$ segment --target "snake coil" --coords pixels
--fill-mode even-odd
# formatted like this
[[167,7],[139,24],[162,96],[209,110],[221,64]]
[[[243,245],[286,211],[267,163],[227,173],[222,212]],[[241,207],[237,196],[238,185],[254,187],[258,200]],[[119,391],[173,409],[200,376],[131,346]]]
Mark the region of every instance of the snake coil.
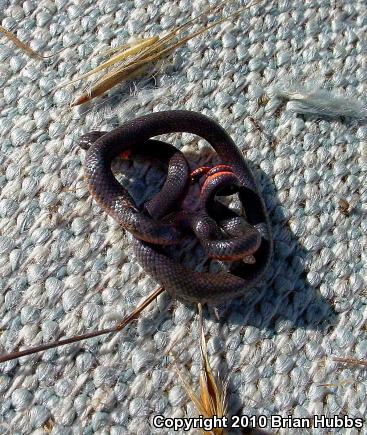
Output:
[[[192,111],[168,111],[154,113],[129,121],[111,132],[92,132],[82,137],[80,145],[87,150],[84,166],[86,179],[89,191],[100,206],[134,236],[134,250],[138,261],[145,271],[161,284],[172,296],[185,302],[218,303],[239,296],[252,287],[262,278],[272,258],[273,242],[267,212],[252,172],[239,150],[223,128],[206,116]],[[168,167],[167,176],[161,191],[145,204],[143,209],[139,209],[127,190],[116,180],[111,169],[112,160],[124,151],[135,151],[152,154],[156,158],[167,161]],[[195,134],[207,140],[222,160],[222,164],[211,168],[200,168],[194,172],[194,178],[205,177],[201,190],[201,211],[196,213],[178,210],[178,206],[186,194],[190,173],[186,158],[179,150],[167,143],[150,139],[158,135],[178,132],[183,132]],[[175,261],[165,254],[161,246],[177,244],[189,232],[195,234],[209,257],[232,262],[228,272],[212,273],[194,271]],[[244,211],[244,216],[240,216],[216,200],[216,195],[237,192]]]

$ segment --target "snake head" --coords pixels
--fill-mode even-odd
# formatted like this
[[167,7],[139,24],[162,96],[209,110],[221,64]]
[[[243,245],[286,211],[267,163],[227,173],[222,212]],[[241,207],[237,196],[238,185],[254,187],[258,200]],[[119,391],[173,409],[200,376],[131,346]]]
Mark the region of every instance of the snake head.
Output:
[[92,131],[82,136],[79,141],[79,146],[83,149],[87,151],[93,144],[95,142],[107,132],[104,131]]

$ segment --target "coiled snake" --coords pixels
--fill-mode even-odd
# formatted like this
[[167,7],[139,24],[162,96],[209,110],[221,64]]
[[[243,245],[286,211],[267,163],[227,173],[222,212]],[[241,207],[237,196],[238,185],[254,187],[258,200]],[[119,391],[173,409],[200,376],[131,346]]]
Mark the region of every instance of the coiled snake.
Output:
[[[168,111],[154,113],[129,121],[109,133],[92,131],[81,138],[80,145],[87,150],[84,166],[86,179],[89,191],[100,206],[134,236],[134,250],[138,261],[145,271],[163,286],[172,296],[185,302],[217,303],[239,296],[252,287],[262,278],[271,260],[273,245],[267,212],[252,172],[239,150],[223,128],[214,121],[199,113],[188,111]],[[111,169],[112,159],[129,150],[146,152],[169,163],[167,177],[161,191],[157,194],[140,209],[127,191],[115,178]],[[194,213],[178,209],[186,193],[190,178],[190,171],[186,158],[178,149],[167,143],[150,139],[155,136],[175,132],[183,132],[195,134],[207,140],[222,160],[222,164],[211,168],[201,168],[193,172],[194,178],[205,177],[201,190],[201,210]],[[191,270],[168,256],[161,247],[176,244],[189,234],[195,234],[209,257],[232,262],[227,272],[211,273]],[[218,194],[228,195],[236,191],[244,209],[244,215],[240,216],[215,199]]]

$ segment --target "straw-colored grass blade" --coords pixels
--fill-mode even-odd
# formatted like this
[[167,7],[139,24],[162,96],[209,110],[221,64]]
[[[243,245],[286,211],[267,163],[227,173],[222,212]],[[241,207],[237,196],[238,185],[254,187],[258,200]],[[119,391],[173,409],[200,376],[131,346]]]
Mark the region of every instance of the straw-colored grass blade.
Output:
[[68,48],[64,48],[55,53],[45,56],[42,55],[35,51],[27,44],[22,41],[18,38],[11,32],[7,30],[2,26],[0,24],[0,33],[2,33],[10,40],[19,48],[24,52],[28,54],[31,57],[36,59],[43,60],[48,59],[56,55],[61,53]]
[[124,80],[130,80],[137,77],[143,73],[148,66],[146,63],[142,63],[140,66],[136,67],[135,65],[131,67],[122,69],[115,72],[109,74],[103,77],[95,84],[89,89],[81,95],[74,100],[71,105],[72,107],[83,104],[87,102],[96,97],[101,95],[119,83]]
[[203,33],[213,26],[214,24],[206,28],[202,28],[192,34],[185,37],[172,45],[165,47],[165,44],[171,39],[175,38],[174,31],[159,41],[159,37],[148,49],[143,51],[130,62],[100,78],[87,92],[85,92],[75,100],[73,102],[70,106],[76,106],[87,102],[96,97],[101,95],[122,81],[136,78],[144,73],[149,66],[149,64],[152,64],[172,53],[175,49],[184,44],[189,40]]
[[175,366],[175,370],[179,378],[186,393],[190,399],[194,404],[197,410],[199,415],[201,415],[206,416],[205,411],[205,409],[201,401],[199,396],[197,396],[189,382],[179,369]]
[[103,50],[100,54],[107,56],[107,55],[112,54],[118,51],[127,49],[128,48],[135,44],[136,44],[144,40],[144,39],[138,37],[134,42],[126,43],[113,47],[108,48],[110,49]]
[[203,323],[202,310],[201,304],[198,303],[200,332],[200,348],[202,364],[202,368],[200,378],[200,393],[202,401],[205,405],[206,412],[208,416],[212,417],[215,415],[219,417],[223,417],[226,411],[225,406],[225,393],[213,374],[208,357]]
[[332,383],[328,383],[318,384],[317,386],[321,387],[332,388],[336,388],[342,386],[354,384],[358,381],[350,379],[348,380],[342,380],[338,382]]
[[[201,371],[199,379],[199,394],[194,393],[194,389],[184,375],[181,373],[176,364],[175,369],[178,376],[186,393],[196,408],[198,415],[212,419],[215,415],[219,418],[224,417],[226,412],[226,405],[225,386],[222,386],[213,374],[208,358],[202,318],[202,311],[201,304],[198,304],[199,314],[199,323],[200,335],[199,344],[201,356]],[[203,434],[221,435],[225,433],[223,428],[214,428],[210,431],[202,430]]]
[[367,360],[361,360],[352,358],[334,357],[333,358],[334,361],[351,365],[358,365],[367,366]]
[[23,51],[27,53],[30,57],[42,60],[44,58],[40,54],[31,49],[29,45],[25,43],[20,40],[11,32],[7,30],[2,26],[0,26],[0,32],[2,33],[9,39],[19,48]]
[[103,94],[121,81],[136,78],[145,73],[148,69],[149,64],[155,65],[158,61],[171,54],[174,50],[183,45],[191,39],[202,34],[212,28],[224,22],[239,16],[242,12],[260,2],[262,0],[255,0],[255,1],[239,9],[235,12],[227,16],[201,27],[197,30],[186,35],[182,35],[182,31],[187,31],[193,24],[209,14],[218,10],[232,1],[223,1],[200,14],[196,17],[171,30],[168,34],[161,38],[155,37],[144,39],[140,41],[114,56],[91,71],[61,86],[63,86],[73,83],[78,80],[87,78],[94,74],[112,66],[119,61],[123,64],[101,77],[85,92],[73,101],[72,106],[77,106]]
[[62,87],[67,86],[83,79],[85,79],[97,73],[102,71],[118,62],[125,60],[125,59],[138,53],[145,48],[153,44],[158,41],[159,37],[151,37],[140,42],[127,48],[120,53],[112,57],[108,60],[99,65],[95,68],[88,72],[70,81],[61,84],[54,89]]

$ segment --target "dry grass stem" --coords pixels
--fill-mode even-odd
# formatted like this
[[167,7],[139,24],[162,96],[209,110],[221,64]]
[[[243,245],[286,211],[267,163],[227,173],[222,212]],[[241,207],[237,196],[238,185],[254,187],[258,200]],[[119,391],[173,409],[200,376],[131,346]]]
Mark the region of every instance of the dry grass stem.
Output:
[[367,366],[367,360],[362,360],[350,358],[337,357],[333,357],[333,359],[334,361],[351,365],[358,365]]
[[[157,70],[157,63],[174,52],[179,47],[183,45],[193,38],[228,20],[239,16],[242,12],[260,2],[262,0],[256,0],[250,4],[223,18],[201,27],[197,30],[186,35],[182,35],[182,32],[187,31],[193,24],[197,22],[205,16],[218,10],[229,2],[220,2],[219,4],[208,9],[194,18],[177,27],[161,38],[157,36],[141,40],[133,45],[123,46],[124,50],[101,64],[94,69],[73,80],[58,86],[57,88],[71,84],[79,80],[87,78],[112,66],[118,64],[115,68],[103,75],[93,84],[88,86],[81,95],[74,100],[71,105],[76,106],[87,102],[96,97],[101,95],[122,81],[134,79],[146,73],[149,68],[152,68],[152,73]],[[115,52],[120,48],[113,48],[112,51]]]
[[137,318],[140,315],[141,311],[151,304],[159,295],[165,291],[164,287],[161,286],[158,288],[153,292],[131,313],[127,316],[114,328],[116,333],[122,329],[126,326],[133,320]]
[[111,47],[108,49],[104,50],[101,54],[106,55],[108,55],[116,52],[120,50],[124,50],[131,47],[132,45],[137,44],[143,41],[145,39],[139,38],[137,38],[133,41],[135,42],[126,43],[119,45],[115,47]]
[[7,30],[2,26],[0,26],[0,32],[2,33],[9,39],[19,48],[23,51],[27,53],[30,57],[43,60],[43,56],[33,50],[25,43],[20,40],[11,32]]
[[71,104],[72,107],[83,104],[87,102],[96,97],[100,96],[113,87],[119,83],[124,80],[130,80],[136,78],[143,73],[146,69],[146,64],[142,63],[138,68],[135,66],[131,66],[128,68],[121,69],[108,74],[102,78],[95,84],[89,88],[80,96],[75,100]]
[[107,68],[120,61],[122,61],[128,57],[136,54],[148,46],[156,42],[160,38],[156,37],[152,37],[139,41],[136,45],[130,46],[126,44],[115,49],[117,51],[123,48],[124,46],[124,50],[120,53],[114,56],[108,60],[104,62],[97,67],[73,80],[61,84],[54,88],[56,89],[72,84],[80,80],[85,79]]
[[341,386],[354,384],[357,381],[355,380],[344,380],[334,383],[328,383],[318,384],[319,387],[334,388],[340,387]]
[[31,57],[36,59],[43,60],[48,59],[60,53],[65,50],[66,50],[66,48],[62,49],[55,53],[50,55],[44,56],[40,54],[35,51],[27,44],[22,41],[18,38],[11,32],[7,30],[2,26],[0,24],[0,32],[2,33],[10,40],[19,48],[26,53]]
[[64,345],[73,343],[90,338],[92,338],[111,333],[116,333],[120,331],[132,321],[138,317],[142,310],[148,306],[154,300],[164,291],[164,287],[159,287],[146,298],[133,312],[128,315],[115,327],[92,331],[87,333],[56,341],[39,345],[34,347],[19,351],[15,351],[4,355],[0,355],[0,363],[12,360],[21,357],[37,353],[46,350]]
[[[202,308],[201,304],[198,304],[199,316],[200,340],[200,350],[202,363],[202,367],[200,377],[200,395],[207,416],[210,417],[216,416],[223,417],[226,411],[225,394],[224,390],[217,382],[216,378],[215,378],[211,369],[208,357],[203,323]],[[214,432],[214,434],[219,434],[223,433],[222,429]]]
[[[202,365],[199,380],[199,395],[197,395],[187,379],[175,365],[175,369],[178,376],[186,393],[194,405],[199,415],[212,419],[215,415],[219,418],[224,417],[226,412],[226,400],[225,389],[226,385],[221,386],[213,373],[208,359],[206,343],[203,324],[201,304],[198,304],[199,316],[200,344],[201,363]],[[214,428],[210,431],[207,431],[201,428],[203,434],[221,435],[225,433],[223,428]]]

